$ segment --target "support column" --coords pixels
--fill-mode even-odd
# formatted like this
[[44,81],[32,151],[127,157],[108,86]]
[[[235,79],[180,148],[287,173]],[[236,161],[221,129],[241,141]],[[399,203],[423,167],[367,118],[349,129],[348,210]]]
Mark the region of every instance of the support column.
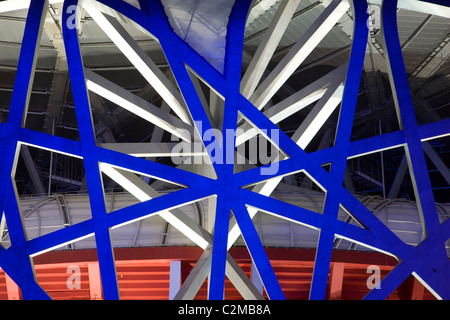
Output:
[[331,265],[330,271],[330,275],[328,291],[329,300],[342,300],[343,282],[344,270],[345,264],[343,263],[336,263],[336,262]]
[[169,300],[173,300],[180,289],[181,285],[181,261],[179,260],[175,260],[170,262],[170,270],[169,291]]
[[251,278],[252,282],[257,289],[262,295],[263,293],[263,284],[257,270],[255,265],[252,260],[251,269]]
[[98,262],[91,262],[89,263],[88,264],[89,284],[90,294],[90,299],[93,300],[102,300],[102,288],[100,275],[100,271]]

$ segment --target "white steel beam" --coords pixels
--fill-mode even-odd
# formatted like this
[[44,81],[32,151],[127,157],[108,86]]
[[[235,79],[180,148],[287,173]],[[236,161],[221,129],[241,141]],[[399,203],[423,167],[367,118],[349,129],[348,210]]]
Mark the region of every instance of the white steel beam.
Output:
[[125,109],[167,131],[187,142],[191,141],[193,131],[192,127],[143,99],[93,72],[89,70],[85,70],[85,74],[87,81],[87,88],[91,91],[111,101]]
[[[344,81],[348,64],[344,64],[299,91],[273,106],[264,112],[264,115],[269,118],[272,122],[276,124],[292,115],[320,99],[325,95],[328,89],[326,88],[333,82],[340,81]],[[251,127],[247,122],[239,126],[239,132],[243,132],[237,136],[236,145],[238,146],[259,133],[258,129]]]
[[2,212],[0,222],[0,245],[2,244],[3,240],[3,234],[5,230],[6,225],[6,221],[5,214],[6,213]]
[[247,276],[240,266],[238,264],[229,253],[227,253],[226,268],[226,276],[235,286],[244,299],[249,300],[265,300],[262,294],[255,285]]
[[[135,174],[114,168],[108,164],[102,163],[100,165],[101,171],[114,180],[125,189],[142,202],[161,196],[160,194]],[[183,212],[179,209],[163,210],[159,215],[168,222],[170,223],[187,237],[204,250],[212,239],[211,235]]]
[[[212,246],[213,238],[209,232],[198,224],[179,209],[175,208],[176,209],[166,210],[159,213],[160,217],[168,222],[192,241],[207,252],[207,248]],[[132,173],[117,169],[107,164],[101,163],[100,167],[102,171],[128,191],[140,201],[146,201],[161,196],[159,193],[137,176]],[[261,298],[258,292],[245,274],[237,265],[230,255],[227,262],[226,274],[244,298],[251,299]],[[203,267],[207,268],[209,272],[210,261],[205,260],[205,265]],[[187,293],[183,290],[180,290],[179,296]],[[201,285],[206,277],[201,281]],[[201,275],[204,275],[203,270]]]
[[[321,98],[325,93],[328,89],[322,88],[308,95],[299,95],[303,98],[291,104],[286,102],[286,100],[293,100],[294,97],[292,96],[285,100],[270,108],[264,113],[272,122],[276,124],[302,109],[315,102]],[[260,130],[252,126],[248,123],[244,123],[238,127],[243,132],[239,134],[236,139],[236,145],[238,146],[259,134]]]
[[283,0],[280,4],[275,15],[272,20],[270,25],[256,51],[245,73],[241,82],[241,94],[247,98],[251,96],[256,88],[276,49],[281,39],[291,20],[294,13],[300,2],[300,0]]
[[291,49],[282,60],[262,83],[251,97],[250,100],[260,111],[264,106],[288,79],[333,27],[349,8],[348,2],[339,0],[334,0],[322,13],[312,25]]
[[328,119],[338,106],[341,103],[345,84],[337,82],[333,86],[328,89],[327,93],[314,107],[291,138],[303,149],[309,144]]
[[278,123],[289,117],[323,97],[323,96],[327,90],[326,86],[313,91],[309,90],[312,86],[308,86],[308,87],[301,90],[278,103],[266,110],[264,113],[274,124]]
[[[151,136],[150,143],[157,143],[161,142],[163,137],[164,131],[159,127],[155,127],[153,131]],[[166,112],[170,112],[170,108],[167,103],[164,100],[161,106],[161,110],[165,111]],[[147,184],[150,182],[150,178],[147,176],[142,176],[142,178]],[[152,157],[147,157],[147,160],[151,161],[155,161],[156,159]]]
[[[283,120],[307,106],[310,101],[314,102],[321,98],[326,93],[323,89],[329,86],[329,84],[338,81],[344,81],[345,79],[348,67],[348,62],[330,72],[287,98],[276,104],[263,113],[273,122],[277,123]],[[314,100],[309,100],[313,98]]]
[[[212,244],[205,249],[205,250],[186,279],[174,298],[174,300],[193,300],[209,274],[212,260]],[[239,266],[229,253],[227,253],[226,268],[226,273],[227,277],[235,286],[244,299],[249,300],[264,300],[263,295],[258,290]]]
[[198,260],[194,267],[191,271],[178,292],[174,298],[174,300],[193,300],[195,297],[198,291],[208,276],[210,271],[210,267],[212,258],[212,246],[208,246]]
[[144,51],[139,46],[136,42],[120,24],[116,19],[110,16],[106,15],[89,5],[88,1],[85,6],[86,10],[101,28],[116,45],[119,50],[120,50],[142,75],[153,87],[167,103],[180,119],[189,124],[191,123],[191,119],[187,111],[182,97],[180,93],[176,88],[164,75],[161,71]]
[[[174,157],[195,156],[204,156],[208,154],[205,152],[196,152],[191,144],[185,142],[163,143],[157,143],[151,142],[149,143],[103,143],[99,145],[100,147],[118,152],[127,154],[138,157],[145,158],[165,157],[169,157],[176,156]],[[180,144],[186,145],[181,148],[180,149]],[[187,150],[192,150],[192,152],[184,152]],[[177,151],[181,149],[182,152]]]
[[450,35],[447,35],[445,39],[435,48],[429,54],[425,59],[416,69],[412,74],[414,76],[418,78],[423,78],[427,79],[431,77],[447,62],[450,55]]

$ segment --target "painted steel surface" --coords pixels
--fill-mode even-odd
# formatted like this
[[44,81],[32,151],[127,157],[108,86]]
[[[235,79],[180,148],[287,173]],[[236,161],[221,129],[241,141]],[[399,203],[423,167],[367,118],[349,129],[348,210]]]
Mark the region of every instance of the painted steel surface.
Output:
[[[110,229],[157,213],[164,210],[209,197],[217,197],[217,207],[213,234],[212,251],[209,299],[223,299],[230,213],[233,213],[270,299],[284,299],[283,293],[248,212],[248,206],[275,213],[279,216],[320,230],[310,299],[325,299],[334,237],[342,237],[396,257],[401,262],[382,280],[381,289],[374,289],[367,295],[366,299],[384,299],[412,273],[424,282],[435,295],[444,299],[450,299],[450,264],[443,244],[450,236],[450,219],[440,225],[425,162],[421,141],[450,133],[449,121],[445,120],[431,125],[417,126],[400,46],[396,21],[397,1],[383,1],[382,12],[388,67],[400,124],[400,131],[354,142],[350,138],[368,38],[366,1],[356,0],[351,3],[354,20],[353,42],[334,146],[326,150],[308,154],[283,132],[240,93],[241,70],[245,21],[251,0],[236,1],[228,25],[224,72],[220,73],[184,42],[172,31],[161,3],[155,0],[141,1],[141,10],[123,1],[116,0],[98,1],[128,17],[147,30],[159,40],[187,106],[193,123],[202,123],[204,131],[212,128],[188,73],[187,65],[225,99],[223,130],[236,130],[239,114],[259,129],[279,132],[279,147],[288,157],[279,163],[279,171],[271,174],[261,174],[261,167],[234,174],[234,164],[227,161],[213,164],[216,175],[214,179],[106,149],[97,146],[77,29],[64,24],[63,32],[80,136],[79,142],[64,139],[24,129],[25,119],[43,21],[49,1],[32,0],[29,10],[8,122],[0,126],[0,154],[2,161],[0,168],[0,205],[5,214],[11,239],[11,248],[0,250],[0,265],[20,287],[25,299],[41,299],[49,297],[36,281],[30,256],[87,236],[95,235],[104,297],[108,299],[120,299]],[[92,215],[91,219],[28,241],[24,230],[13,179],[19,147],[23,143],[84,159]],[[343,186],[345,167],[348,158],[397,146],[404,146],[414,176],[416,192],[426,231],[427,237],[419,246],[413,247],[402,241]],[[105,206],[103,183],[99,163],[105,163],[184,186],[182,190],[109,213]],[[243,189],[249,185],[297,172],[305,170],[326,192],[325,208],[322,215]],[[354,226],[337,219],[339,206],[344,206],[363,227]],[[224,136],[222,144],[224,158],[234,157],[235,139]],[[68,8],[79,5],[77,0],[65,0],[63,21],[70,20],[72,12]],[[331,162],[331,171],[327,172],[321,165]]]

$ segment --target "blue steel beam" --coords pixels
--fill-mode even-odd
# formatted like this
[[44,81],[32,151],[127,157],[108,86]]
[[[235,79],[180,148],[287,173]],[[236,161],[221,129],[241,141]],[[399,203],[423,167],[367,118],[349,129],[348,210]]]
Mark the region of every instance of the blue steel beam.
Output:
[[21,128],[25,123],[26,117],[36,64],[38,50],[42,33],[42,29],[48,6],[48,0],[35,0],[30,5],[23,38],[23,43],[20,53],[19,61],[7,124],[3,126],[0,135],[0,156],[2,163],[0,170],[0,178],[2,182],[0,186],[0,212],[4,212],[9,232],[12,247],[2,253],[1,265],[15,282],[21,287],[23,298],[46,299],[50,298],[36,282],[32,261],[26,247],[27,238],[22,219],[22,215],[17,201],[18,197],[15,187],[14,176],[18,153],[20,151],[19,136]]
[[218,178],[223,181],[218,187],[216,213],[214,229],[214,238],[212,256],[209,291],[209,299],[220,300],[224,299],[225,272],[226,264],[229,226],[231,209],[236,200],[234,197],[234,163],[236,139],[235,135],[227,135],[227,131],[236,129],[238,121],[238,115],[237,106],[240,88],[242,58],[244,35],[245,21],[251,1],[247,0],[236,1],[229,19],[228,25],[224,72],[224,77],[226,84],[224,97],[225,101],[223,114],[222,135],[222,144],[221,144],[223,159],[222,164],[216,171]]
[[388,72],[393,91],[394,101],[400,128],[405,130],[406,134],[405,138],[406,142],[405,150],[412,177],[415,181],[415,193],[417,202],[426,227],[427,232],[434,229],[439,226],[439,222],[432,190],[427,170],[424,152],[422,146],[410,90],[405,67],[403,60],[397,26],[397,0],[391,1],[383,2],[382,9],[382,25],[383,33],[385,38]]
[[329,269],[335,234],[341,195],[338,191],[343,184],[348,152],[355,113],[357,100],[361,79],[368,37],[368,29],[367,25],[368,15],[368,7],[366,1],[353,1],[352,10],[354,19],[354,27],[353,42],[345,86],[339,117],[336,136],[334,146],[336,147],[331,165],[330,177],[331,179],[330,187],[327,188],[323,215],[323,224],[320,232],[316,255],[311,288],[310,293],[310,299],[325,299]]
[[249,215],[246,207],[241,200],[240,202],[233,205],[232,210],[240,229],[241,229],[244,240],[251,256],[253,262],[263,283],[267,293],[270,299],[279,300],[284,300],[285,298],[281,288],[265,251],[255,227]]
[[[79,131],[81,147],[81,156],[83,157],[89,194],[92,218],[93,232],[94,232],[100,269],[104,298],[107,299],[119,299],[118,285],[110,230],[107,225],[107,213],[104,196],[103,184],[99,164],[99,159],[96,146],[96,140],[87,87],[84,72],[84,66],[80,52],[81,52],[78,39],[78,30],[72,27],[67,23],[63,23],[63,32],[71,83],[76,110],[77,122],[79,124]],[[78,6],[78,0],[69,0],[64,2],[62,21],[69,21],[71,14],[70,6]]]

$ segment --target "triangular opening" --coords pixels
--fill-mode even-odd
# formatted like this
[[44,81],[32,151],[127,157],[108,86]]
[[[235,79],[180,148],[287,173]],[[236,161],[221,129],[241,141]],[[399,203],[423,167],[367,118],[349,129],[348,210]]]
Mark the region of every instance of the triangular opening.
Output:
[[339,206],[338,216],[338,220],[357,226],[364,229],[367,229],[345,206],[344,207],[341,203]]
[[328,172],[326,173],[330,173],[332,165],[332,163],[326,163],[321,165],[323,169],[324,169]]
[[11,242],[9,236],[8,228],[6,219],[4,214],[3,212],[0,218],[0,246],[5,249],[9,248],[11,246]]
[[16,183],[19,194],[48,195],[63,192],[77,192],[81,190],[83,186],[85,175],[83,160],[72,156],[52,151],[36,146],[22,144],[15,174]]
[[[277,177],[248,186],[244,187],[244,189],[260,194],[263,197],[268,197],[276,201],[270,200],[267,204],[267,208],[255,206],[260,210],[278,217],[278,218],[290,220],[289,215],[298,216],[299,220],[294,219],[292,223],[297,223],[308,228],[316,229],[318,226],[313,222],[315,214],[323,214],[325,197],[326,193],[306,171],[301,171],[293,174],[282,177]],[[278,210],[288,210],[287,216],[278,215]],[[257,199],[251,199],[255,203]],[[298,210],[294,207],[305,210]],[[303,221],[300,217],[304,217]],[[309,220],[311,217],[313,220]]]
[[[183,142],[178,144],[174,151],[176,151],[172,159],[174,163],[183,169],[192,172],[215,179],[217,178],[213,165],[224,163],[223,151],[221,146],[223,137],[221,130],[223,122],[224,102],[223,98],[188,66],[186,64],[186,69],[189,75],[194,91],[190,93],[191,99],[186,99],[190,109],[194,112],[193,116],[195,119],[192,134],[192,142],[190,145]],[[178,141],[177,138],[171,137],[172,141]]]
[[186,65],[186,68],[203,109],[211,127],[220,131],[222,131],[223,124],[224,110],[224,105],[225,101],[223,96],[218,93],[212,86],[201,77],[188,65]]

